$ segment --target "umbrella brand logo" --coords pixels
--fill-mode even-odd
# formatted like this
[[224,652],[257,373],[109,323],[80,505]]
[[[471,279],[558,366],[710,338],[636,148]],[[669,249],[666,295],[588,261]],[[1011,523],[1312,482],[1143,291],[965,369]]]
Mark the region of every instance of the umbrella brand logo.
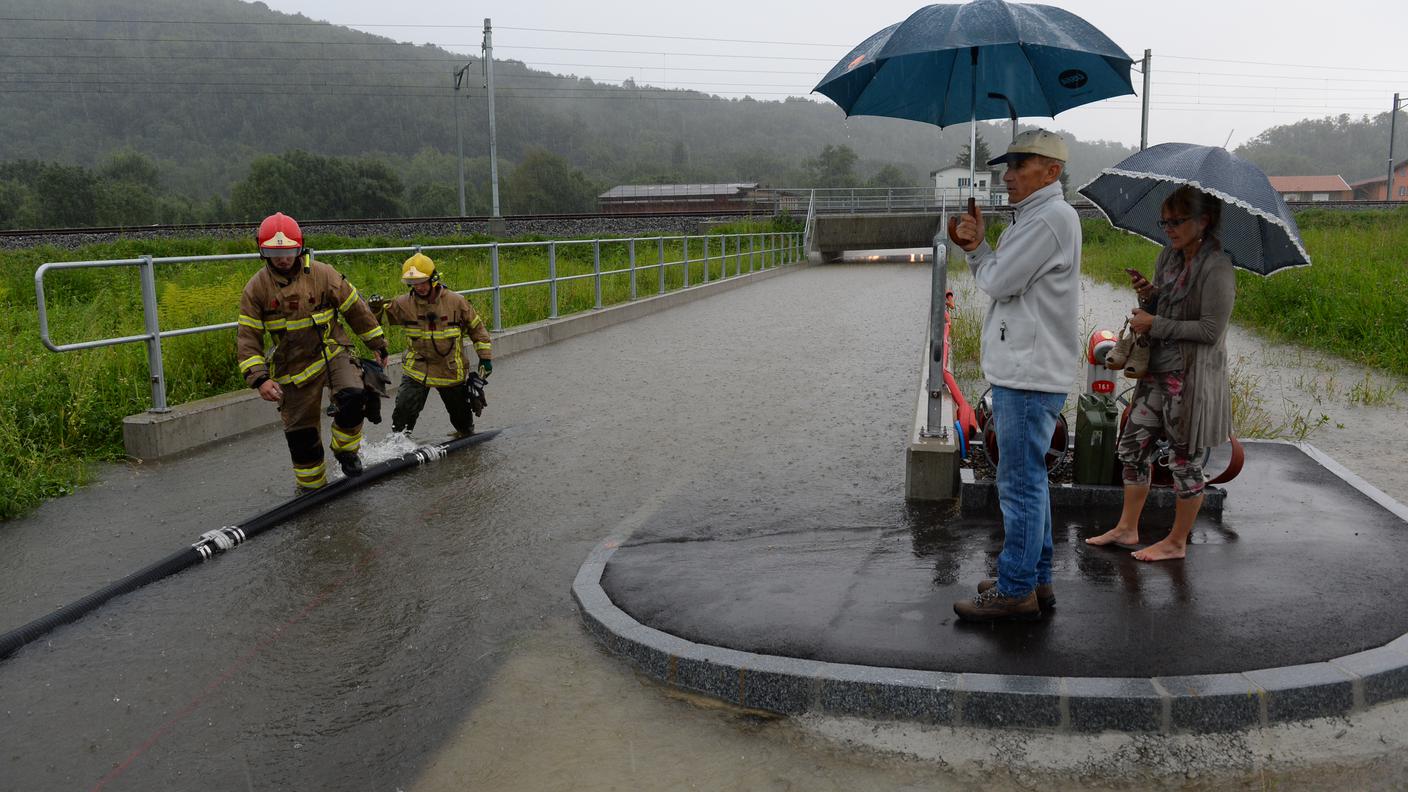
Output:
[[1085,86],[1088,81],[1088,76],[1084,71],[1077,69],[1070,69],[1060,73],[1058,79],[1061,85],[1068,89],[1074,90]]
[[863,54],[853,59],[847,66],[847,71],[853,70],[860,65],[865,62],[867,56]]

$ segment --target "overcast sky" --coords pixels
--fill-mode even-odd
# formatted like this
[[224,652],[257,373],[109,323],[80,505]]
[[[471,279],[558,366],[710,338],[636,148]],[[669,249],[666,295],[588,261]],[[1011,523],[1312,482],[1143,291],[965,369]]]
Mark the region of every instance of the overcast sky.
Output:
[[[493,19],[495,58],[520,60],[536,68],[610,83],[633,77],[637,83],[767,99],[806,95],[828,68],[871,33],[906,17],[923,4],[896,0],[840,3],[717,0],[689,3],[636,0],[491,0],[472,3],[432,0],[265,0],[267,6],[413,43],[429,43],[469,55],[478,54],[484,17]],[[1401,0],[1343,0],[1327,3],[1292,3],[1269,0],[1187,0],[1159,3],[1125,0],[1063,0],[1055,3],[1096,25],[1136,60],[1152,49],[1150,143],[1177,141],[1234,147],[1270,127],[1306,118],[1347,113],[1355,117],[1387,112],[1397,91],[1408,100],[1408,49],[1400,42],[1408,24],[1408,4]],[[1140,133],[1140,100],[1132,95],[1069,111],[1043,125],[1067,129],[1084,139],[1107,139],[1137,146]],[[966,126],[949,128],[944,134],[967,138]],[[1138,91],[1142,76],[1132,75]]]

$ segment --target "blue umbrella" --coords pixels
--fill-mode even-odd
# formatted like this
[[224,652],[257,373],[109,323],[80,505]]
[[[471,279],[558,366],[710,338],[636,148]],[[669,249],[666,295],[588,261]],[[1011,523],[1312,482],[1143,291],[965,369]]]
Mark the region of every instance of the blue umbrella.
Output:
[[1186,184],[1224,201],[1218,235],[1235,266],[1265,276],[1284,268],[1311,265],[1290,209],[1259,168],[1221,148],[1181,143],[1165,143],[1141,151],[1110,167],[1078,191],[1093,202],[1115,226],[1162,244],[1168,239],[1157,226],[1164,200],[1179,187]]
[[1105,35],[1078,16],[1052,6],[1012,3],[1001,0],[974,0],[968,3],[925,6],[903,21],[871,35],[832,68],[814,89],[836,102],[848,114],[885,116],[922,121],[942,127],[963,122],[975,123],[969,151],[975,150],[976,120],[1028,116],[1053,116],[1062,111],[1106,98],[1134,93],[1130,78],[1131,58]]

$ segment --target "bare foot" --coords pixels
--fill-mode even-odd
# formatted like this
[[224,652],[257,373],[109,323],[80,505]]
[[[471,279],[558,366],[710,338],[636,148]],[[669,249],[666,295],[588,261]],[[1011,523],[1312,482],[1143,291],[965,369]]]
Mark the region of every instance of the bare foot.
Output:
[[1118,545],[1137,545],[1139,541],[1138,528],[1126,528],[1118,526],[1098,536],[1088,538],[1084,541],[1089,545],[1095,546]]
[[1136,551],[1130,554],[1137,560],[1149,562],[1165,560],[1184,559],[1186,552],[1186,545],[1177,544],[1168,539],[1165,539],[1144,549]]

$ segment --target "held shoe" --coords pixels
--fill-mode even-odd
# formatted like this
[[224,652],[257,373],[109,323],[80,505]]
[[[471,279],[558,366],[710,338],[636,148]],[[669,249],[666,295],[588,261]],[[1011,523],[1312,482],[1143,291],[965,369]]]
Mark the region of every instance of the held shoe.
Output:
[[1002,594],[998,588],[993,587],[970,599],[961,600],[954,603],[954,610],[960,619],[970,621],[1023,620],[1039,620],[1042,616],[1034,590],[1023,597],[1009,597]]
[[345,476],[350,477],[360,476],[364,470],[362,462],[358,453],[354,451],[346,451],[344,452],[335,452],[334,457],[340,465]]
[[1127,320],[1119,333],[1116,345],[1107,352],[1105,362],[1106,368],[1119,369],[1124,367],[1129,357],[1134,341],[1134,333],[1129,327]]
[[1151,343],[1148,334],[1134,334],[1133,339],[1133,346],[1124,365],[1124,376],[1131,379],[1138,379],[1144,376],[1147,372],[1150,359]]
[[[1056,599],[1052,584],[1040,584],[1035,587],[1035,592],[1040,610],[1045,611],[1054,609],[1056,605]],[[980,594],[996,586],[997,581],[992,579],[982,580],[978,585],[977,590]]]

